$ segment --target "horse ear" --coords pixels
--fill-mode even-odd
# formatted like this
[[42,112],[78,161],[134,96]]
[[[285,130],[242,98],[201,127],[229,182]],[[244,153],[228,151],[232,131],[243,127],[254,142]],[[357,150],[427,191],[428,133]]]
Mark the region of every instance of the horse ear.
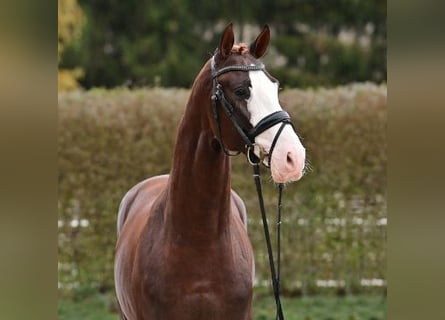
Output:
[[219,46],[219,53],[221,58],[224,59],[229,55],[232,49],[234,42],[233,22],[232,24],[231,22],[225,29],[221,38]]
[[252,55],[257,59],[263,56],[268,46],[270,39],[270,30],[268,25],[266,24],[261,32],[255,40],[250,46],[249,50]]

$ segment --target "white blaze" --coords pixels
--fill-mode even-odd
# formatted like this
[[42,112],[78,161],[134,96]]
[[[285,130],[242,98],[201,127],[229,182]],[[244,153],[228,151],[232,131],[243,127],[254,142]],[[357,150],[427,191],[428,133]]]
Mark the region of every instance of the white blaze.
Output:
[[[299,180],[303,173],[305,161],[305,149],[302,145],[298,137],[290,125],[286,125],[278,139],[272,154],[271,165],[271,169],[272,177],[275,182],[287,182]],[[262,119],[272,113],[282,109],[279,102],[278,95],[278,82],[272,82],[270,78],[262,71],[250,71],[249,74],[252,86],[251,90],[250,97],[247,101],[247,107],[250,114],[250,121],[253,127]],[[281,124],[281,122],[263,132],[255,138],[256,145],[266,152],[270,151],[272,142]],[[259,150],[257,147],[254,152],[258,155]]]

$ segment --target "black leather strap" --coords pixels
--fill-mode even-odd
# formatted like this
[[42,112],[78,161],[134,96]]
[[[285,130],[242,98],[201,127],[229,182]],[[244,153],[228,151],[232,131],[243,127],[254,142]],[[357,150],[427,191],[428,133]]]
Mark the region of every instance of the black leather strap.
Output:
[[213,69],[212,72],[212,77],[215,78],[221,75],[222,74],[232,71],[241,71],[245,72],[252,71],[257,71],[264,70],[264,64],[259,64],[257,65],[250,66],[244,65],[239,65],[229,66],[222,68],[218,70],[217,71]]
[[266,130],[277,124],[281,122],[286,122],[286,123],[290,122],[290,117],[288,113],[282,110],[281,110],[274,112],[264,118],[257,123],[255,127],[250,130],[249,129],[248,136],[252,139],[253,139],[260,134]]
[[271,166],[272,156],[275,146],[284,128],[287,124],[292,124],[293,123],[283,122],[282,123],[274,138],[267,156],[268,158],[268,164],[269,168]]

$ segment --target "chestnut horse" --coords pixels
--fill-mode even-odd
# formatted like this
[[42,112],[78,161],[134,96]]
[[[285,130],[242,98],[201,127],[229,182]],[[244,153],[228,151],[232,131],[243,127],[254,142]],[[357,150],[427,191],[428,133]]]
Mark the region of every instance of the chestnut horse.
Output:
[[[279,184],[298,180],[302,176],[305,162],[305,151],[292,126],[279,125],[290,120],[281,107],[278,98],[278,81],[268,74],[258,59],[265,53],[271,35],[267,25],[250,46],[243,44],[234,45],[233,24],[229,24],[224,31],[215,55],[206,63],[194,81],[184,115],[179,125],[171,170],[170,174],[151,178],[141,182],[128,191],[120,205],[117,224],[118,236],[115,259],[115,287],[122,318],[130,320],[161,319],[182,319],[243,320],[252,318],[252,302],[254,271],[254,260],[252,248],[246,230],[246,211],[243,201],[231,188],[230,174],[231,168],[229,153],[236,151],[246,153],[253,152],[258,160],[271,167],[272,179]],[[277,113],[281,118],[256,132],[248,152],[242,132],[249,132],[257,127],[265,117],[275,119]],[[222,106],[232,108],[232,114],[223,111]]]

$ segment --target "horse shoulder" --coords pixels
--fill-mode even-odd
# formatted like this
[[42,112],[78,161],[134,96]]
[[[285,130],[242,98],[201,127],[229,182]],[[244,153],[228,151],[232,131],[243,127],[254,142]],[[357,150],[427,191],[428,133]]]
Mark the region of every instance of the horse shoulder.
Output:
[[118,236],[119,236],[124,225],[127,220],[132,219],[131,215],[133,215],[138,212],[142,212],[139,210],[130,210],[138,205],[140,205],[139,201],[143,201],[144,206],[150,206],[157,197],[162,189],[166,186],[169,176],[170,175],[161,175],[153,177],[143,180],[131,188],[125,195],[121,201],[119,208],[117,222],[117,232]]
[[134,264],[137,259],[137,245],[142,232],[147,221],[151,215],[151,207],[155,201],[165,188],[168,181],[168,174],[147,179],[139,183],[130,189],[122,199],[119,209],[117,226],[118,238],[115,257],[115,287],[121,313],[125,318],[132,319],[136,317],[137,309],[135,302],[137,299],[133,292],[132,279],[135,271]]

